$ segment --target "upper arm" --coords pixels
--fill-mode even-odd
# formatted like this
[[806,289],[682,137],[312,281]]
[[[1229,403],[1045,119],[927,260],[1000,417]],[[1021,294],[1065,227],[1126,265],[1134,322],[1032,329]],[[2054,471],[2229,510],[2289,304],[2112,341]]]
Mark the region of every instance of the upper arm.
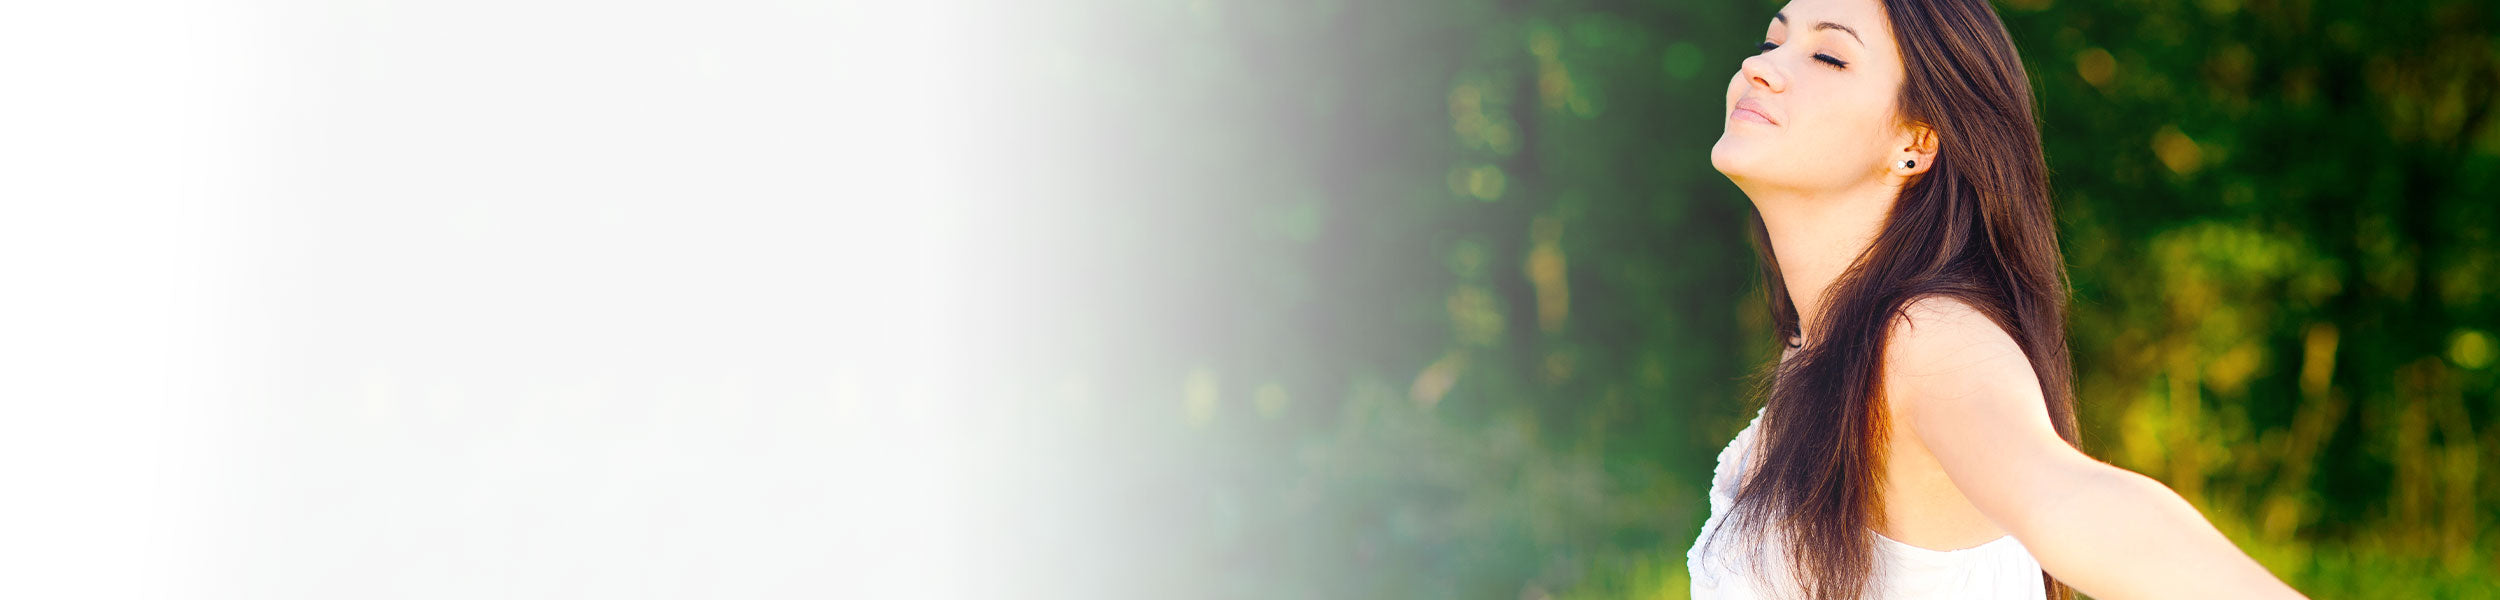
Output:
[[2037,528],[2036,518],[2057,499],[2087,482],[2101,465],[2060,438],[2050,419],[2039,379],[2022,349],[2006,331],[1972,307],[1955,300],[1930,297],[1913,303],[1894,321],[1886,344],[1883,389],[1888,410],[1940,464],[1948,478],[1985,516],[2020,537]]

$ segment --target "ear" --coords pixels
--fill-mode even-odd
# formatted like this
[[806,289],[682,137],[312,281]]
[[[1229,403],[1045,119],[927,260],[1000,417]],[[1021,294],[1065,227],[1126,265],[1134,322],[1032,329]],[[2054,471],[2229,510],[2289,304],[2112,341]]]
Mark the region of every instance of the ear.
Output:
[[[1939,147],[1939,139],[1934,130],[1924,124],[1912,123],[1904,126],[1899,146],[1891,154],[1885,171],[1901,183],[1928,171],[1935,162]],[[1912,165],[1904,167],[1905,161]]]

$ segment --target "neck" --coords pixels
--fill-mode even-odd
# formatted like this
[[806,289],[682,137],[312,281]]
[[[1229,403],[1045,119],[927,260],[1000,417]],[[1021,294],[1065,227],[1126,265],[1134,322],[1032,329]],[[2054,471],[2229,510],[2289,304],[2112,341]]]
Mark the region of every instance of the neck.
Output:
[[1824,294],[1870,245],[1879,231],[1899,190],[1880,185],[1837,192],[1810,193],[1777,191],[1746,191],[1761,214],[1784,284],[1798,316],[1800,330],[1808,345],[1822,337],[1816,330],[1825,302]]

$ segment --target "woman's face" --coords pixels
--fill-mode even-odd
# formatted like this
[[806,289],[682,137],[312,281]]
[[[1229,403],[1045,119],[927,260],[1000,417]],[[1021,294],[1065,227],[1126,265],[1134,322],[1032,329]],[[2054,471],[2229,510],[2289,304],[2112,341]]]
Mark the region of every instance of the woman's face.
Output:
[[1761,52],[1744,60],[1728,86],[1724,133],[1712,149],[1712,165],[1743,188],[1781,188],[1808,192],[1850,188],[1898,169],[1908,140],[1894,109],[1906,72],[1879,0],[1794,0],[1769,22]]

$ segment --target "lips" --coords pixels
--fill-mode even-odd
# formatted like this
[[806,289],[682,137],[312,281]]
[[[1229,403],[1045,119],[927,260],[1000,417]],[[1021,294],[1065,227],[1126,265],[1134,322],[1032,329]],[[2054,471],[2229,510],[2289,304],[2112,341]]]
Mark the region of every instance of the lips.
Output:
[[1749,97],[1738,101],[1730,115],[1730,119],[1751,121],[1774,125],[1778,124],[1777,120],[1771,117],[1758,101]]

